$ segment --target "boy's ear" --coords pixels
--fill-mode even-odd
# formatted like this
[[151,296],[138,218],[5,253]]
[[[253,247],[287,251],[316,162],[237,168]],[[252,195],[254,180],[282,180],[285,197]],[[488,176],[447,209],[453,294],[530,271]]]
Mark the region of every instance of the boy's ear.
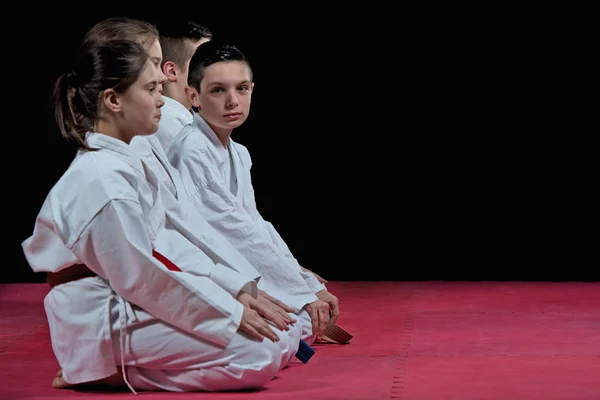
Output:
[[188,85],[185,89],[186,94],[191,104],[199,110],[200,110],[200,103],[199,94],[197,90]]
[[162,69],[164,74],[170,82],[176,81],[180,72],[179,69],[175,63],[171,61],[168,61],[163,64]]

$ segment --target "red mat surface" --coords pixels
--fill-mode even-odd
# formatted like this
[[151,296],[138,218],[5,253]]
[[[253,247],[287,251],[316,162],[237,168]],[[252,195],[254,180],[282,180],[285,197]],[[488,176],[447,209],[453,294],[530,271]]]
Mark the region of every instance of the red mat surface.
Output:
[[[338,324],[356,336],[349,345],[315,345],[316,353],[308,364],[295,363],[283,371],[261,391],[234,393],[140,393],[143,399],[324,399],[499,400],[600,400],[600,283],[446,282],[332,282],[328,286],[340,299],[342,316]],[[46,284],[0,284],[0,399],[115,399],[134,398],[132,393],[99,393],[52,389],[50,383],[58,367],[51,350],[42,300],[48,289]]]

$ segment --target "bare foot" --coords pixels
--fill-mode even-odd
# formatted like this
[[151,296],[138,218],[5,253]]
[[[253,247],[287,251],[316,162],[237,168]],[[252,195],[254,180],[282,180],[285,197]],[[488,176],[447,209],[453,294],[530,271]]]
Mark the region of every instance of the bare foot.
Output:
[[70,384],[64,380],[62,370],[58,370],[56,376],[53,380],[52,385],[55,388],[62,389],[72,387],[94,387],[117,388],[125,385],[122,375],[118,373],[109,377],[94,381],[84,383],[76,384]]
[[56,377],[53,379],[52,386],[55,388],[60,388],[58,389],[66,388],[72,386],[65,381],[62,376],[62,369],[58,369]]

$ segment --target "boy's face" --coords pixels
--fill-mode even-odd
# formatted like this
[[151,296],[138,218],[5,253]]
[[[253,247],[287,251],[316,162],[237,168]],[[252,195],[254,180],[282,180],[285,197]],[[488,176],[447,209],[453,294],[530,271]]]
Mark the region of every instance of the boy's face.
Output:
[[202,118],[215,130],[232,130],[243,124],[249,115],[252,91],[254,86],[250,69],[247,63],[240,61],[231,61],[227,62],[218,62],[205,68],[199,92],[193,105],[197,107]]

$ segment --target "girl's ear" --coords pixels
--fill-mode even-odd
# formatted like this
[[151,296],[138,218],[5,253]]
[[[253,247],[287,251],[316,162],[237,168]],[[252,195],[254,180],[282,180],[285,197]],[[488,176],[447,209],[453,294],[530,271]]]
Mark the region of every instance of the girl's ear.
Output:
[[102,95],[101,101],[105,109],[112,112],[116,113],[120,112],[122,108],[121,106],[120,99],[117,93],[112,89],[106,89]]

